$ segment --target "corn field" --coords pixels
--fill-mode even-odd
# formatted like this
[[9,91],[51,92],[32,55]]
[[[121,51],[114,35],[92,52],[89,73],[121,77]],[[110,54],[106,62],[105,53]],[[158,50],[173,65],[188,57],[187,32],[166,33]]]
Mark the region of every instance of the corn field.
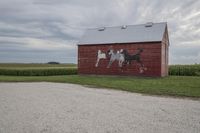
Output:
[[77,69],[75,68],[58,68],[52,69],[54,68],[48,69],[44,69],[45,68],[41,69],[0,69],[0,75],[5,75],[20,76],[46,76],[61,75],[72,75],[77,74]]
[[196,64],[194,65],[173,65],[169,66],[169,75],[185,76],[200,76],[200,64]]
[[62,75],[70,75],[77,74],[77,69],[76,65],[72,64],[26,64],[8,63],[3,63],[1,64],[0,65],[0,75],[20,76],[45,76]]

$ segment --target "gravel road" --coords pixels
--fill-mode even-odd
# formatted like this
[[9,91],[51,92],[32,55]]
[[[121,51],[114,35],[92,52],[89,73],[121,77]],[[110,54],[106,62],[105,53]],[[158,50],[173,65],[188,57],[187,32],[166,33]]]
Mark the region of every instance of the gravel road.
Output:
[[200,133],[200,100],[183,99],[167,97],[151,96],[112,90],[90,88],[78,85],[59,83],[50,83],[43,82],[39,83],[0,83],[0,133],[162,133]]

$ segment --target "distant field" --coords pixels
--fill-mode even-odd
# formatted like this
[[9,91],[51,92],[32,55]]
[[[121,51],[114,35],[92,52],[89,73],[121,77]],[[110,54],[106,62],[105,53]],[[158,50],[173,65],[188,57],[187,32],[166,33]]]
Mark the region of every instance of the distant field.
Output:
[[45,76],[62,75],[66,75],[77,74],[77,68],[76,64],[26,64],[8,63],[2,63],[4,64],[0,64],[0,75],[17,76]]
[[4,68],[15,69],[25,69],[40,68],[64,68],[68,67],[68,68],[70,67],[73,68],[78,66],[75,64],[44,64],[40,63],[42,64],[36,63],[27,64],[19,63],[0,63],[0,68]]

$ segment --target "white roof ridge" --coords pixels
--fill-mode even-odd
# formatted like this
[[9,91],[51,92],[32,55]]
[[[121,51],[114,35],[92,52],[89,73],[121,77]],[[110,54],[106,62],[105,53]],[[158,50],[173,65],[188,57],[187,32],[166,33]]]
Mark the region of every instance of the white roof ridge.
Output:
[[[93,30],[97,29],[98,30],[100,28],[104,28],[102,27],[107,28],[117,28],[117,27],[121,28],[123,26],[139,26],[147,24],[145,23],[150,23],[148,22],[141,24],[127,24],[112,26],[103,26],[92,28],[86,28],[86,30]],[[167,24],[167,22],[154,22],[156,23],[152,22],[154,24],[163,24],[163,23]]]

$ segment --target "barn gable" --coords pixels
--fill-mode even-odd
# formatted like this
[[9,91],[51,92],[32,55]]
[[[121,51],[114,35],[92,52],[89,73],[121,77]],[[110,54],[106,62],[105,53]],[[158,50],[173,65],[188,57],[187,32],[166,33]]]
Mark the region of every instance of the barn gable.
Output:
[[118,26],[116,27],[104,27],[100,28],[88,29],[78,43],[78,45],[82,45],[101,44],[122,43],[130,43],[137,42],[135,43],[142,42],[158,42],[162,41],[165,30],[167,26],[167,24],[166,22],[162,22],[160,23],[149,23],[137,25]]

